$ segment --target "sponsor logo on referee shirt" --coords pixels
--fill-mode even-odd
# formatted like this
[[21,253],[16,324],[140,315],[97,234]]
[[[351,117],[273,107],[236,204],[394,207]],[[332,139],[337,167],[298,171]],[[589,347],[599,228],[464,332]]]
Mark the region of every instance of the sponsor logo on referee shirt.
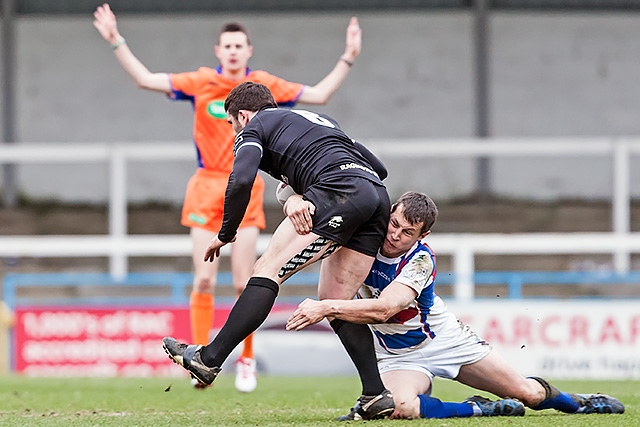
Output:
[[227,119],[227,114],[224,108],[224,101],[220,100],[215,101],[211,101],[207,106],[207,111],[209,115],[215,118],[220,119]]
[[333,228],[337,228],[341,226],[343,222],[343,220],[342,216],[335,216],[331,217],[328,223],[329,226]]

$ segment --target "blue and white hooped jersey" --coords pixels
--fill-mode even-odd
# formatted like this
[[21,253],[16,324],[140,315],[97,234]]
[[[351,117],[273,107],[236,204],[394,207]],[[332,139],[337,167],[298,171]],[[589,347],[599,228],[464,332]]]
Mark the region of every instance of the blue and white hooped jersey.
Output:
[[444,303],[434,292],[434,282],[436,274],[436,258],[430,247],[424,243],[419,241],[406,253],[400,257],[391,259],[383,256],[379,252],[368,276],[358,293],[359,298],[378,298],[379,294],[393,281],[399,282],[416,290],[417,296],[410,306],[395,315],[383,324],[374,324],[370,325],[377,339],[376,347],[389,353],[398,354],[406,352],[425,344],[435,338],[438,327],[445,320],[446,316],[438,316],[447,313],[447,309]]

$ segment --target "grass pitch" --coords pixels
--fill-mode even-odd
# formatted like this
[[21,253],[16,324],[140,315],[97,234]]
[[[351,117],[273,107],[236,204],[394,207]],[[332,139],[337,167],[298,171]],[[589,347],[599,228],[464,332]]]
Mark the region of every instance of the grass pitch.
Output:
[[[550,427],[617,426],[640,426],[640,381],[557,381],[553,383],[565,391],[583,393],[600,392],[614,395],[626,405],[626,413],[621,415],[568,415],[549,410],[537,412],[528,410],[524,417],[504,417],[434,420],[389,420],[341,423],[333,419],[347,412],[359,395],[359,383],[357,377],[260,377],[258,389],[250,394],[240,394],[233,388],[233,376],[223,375],[216,380],[214,387],[202,391],[194,390],[187,379],[165,378],[29,378],[17,376],[0,376],[0,426],[166,426],[170,427],[227,426],[333,426],[361,424],[370,427],[381,426],[420,425],[453,427],[474,425],[481,426],[531,426]],[[434,395],[444,400],[459,401],[477,392],[451,381],[435,380]]]

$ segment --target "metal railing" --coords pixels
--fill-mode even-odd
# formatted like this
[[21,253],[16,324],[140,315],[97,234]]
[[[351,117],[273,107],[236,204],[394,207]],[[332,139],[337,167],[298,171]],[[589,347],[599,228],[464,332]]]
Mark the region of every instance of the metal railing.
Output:
[[[473,297],[474,258],[476,254],[596,254],[612,254],[615,273],[623,274],[630,270],[630,253],[640,253],[640,233],[630,233],[630,161],[632,156],[640,153],[640,138],[602,138],[597,139],[568,139],[502,140],[377,140],[367,142],[367,146],[383,159],[394,158],[489,157],[521,157],[531,155],[560,156],[610,156],[612,163],[612,231],[603,233],[472,234],[437,234],[429,237],[429,243],[438,254],[452,254],[456,280],[455,297],[466,299]],[[192,145],[183,143],[81,143],[71,144],[37,143],[20,143],[0,146],[0,164],[106,162],[109,166],[109,234],[86,236],[0,236],[0,256],[51,257],[72,257],[105,256],[110,260],[110,272],[113,277],[124,277],[128,271],[128,256],[188,256],[191,251],[191,243],[187,235],[127,235],[127,161],[191,161],[194,155]],[[263,234],[259,240],[259,252],[263,251],[270,237]]]

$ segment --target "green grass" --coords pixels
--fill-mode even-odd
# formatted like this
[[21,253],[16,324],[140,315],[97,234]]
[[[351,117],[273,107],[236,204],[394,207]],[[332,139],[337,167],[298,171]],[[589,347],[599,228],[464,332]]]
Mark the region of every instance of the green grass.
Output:
[[[0,426],[168,426],[172,427],[227,426],[333,426],[361,424],[368,427],[407,425],[407,421],[393,420],[341,423],[332,420],[349,410],[359,393],[358,379],[354,377],[260,377],[257,391],[250,394],[239,394],[233,387],[233,378],[229,375],[220,377],[212,388],[202,391],[192,390],[187,379],[150,378],[68,379],[42,378],[28,378],[17,376],[0,376]],[[528,410],[525,417],[514,417],[432,420],[416,420],[409,422],[413,426],[517,426],[555,427],[588,426],[640,426],[640,381],[555,381],[555,385],[568,392],[601,392],[617,396],[627,407],[624,415],[566,415],[551,410],[536,412]],[[459,401],[475,393],[471,389],[451,381],[437,380],[434,386],[434,395],[442,399]]]

